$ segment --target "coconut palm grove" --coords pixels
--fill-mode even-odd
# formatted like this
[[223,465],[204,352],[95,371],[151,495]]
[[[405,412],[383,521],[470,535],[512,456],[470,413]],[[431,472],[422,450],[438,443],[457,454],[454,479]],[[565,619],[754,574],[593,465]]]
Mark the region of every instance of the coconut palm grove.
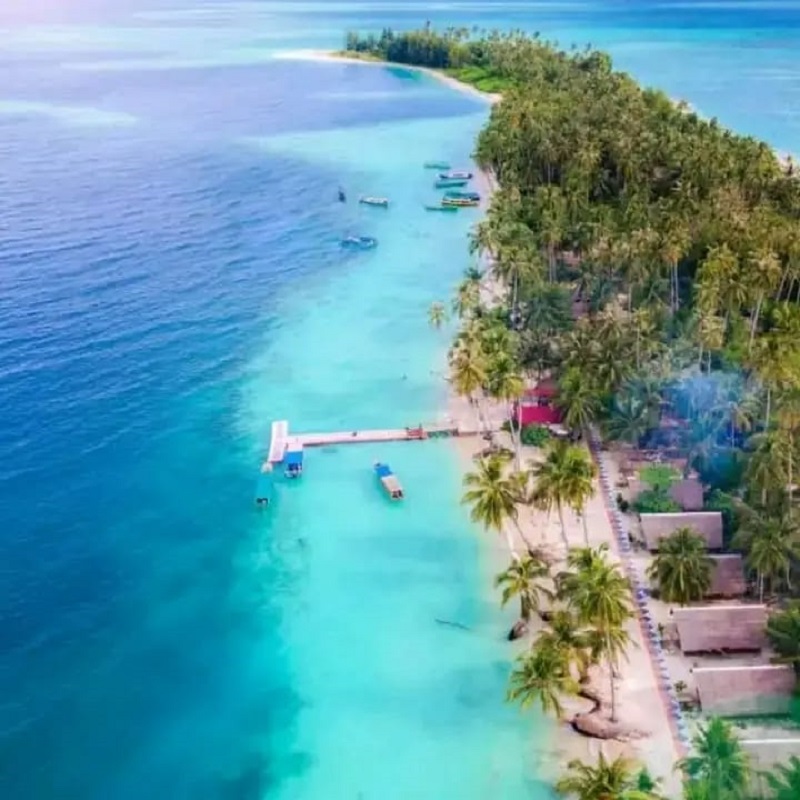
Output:
[[[800,551],[795,476],[800,448],[800,187],[791,158],[780,159],[767,144],[739,134],[615,70],[608,55],[589,49],[566,52],[532,35],[423,30],[403,33],[348,34],[345,50],[358,56],[438,69],[479,89],[503,94],[478,138],[474,158],[497,184],[487,215],[474,229],[472,247],[485,269],[471,268],[457,288],[451,310],[459,325],[449,355],[452,387],[472,403],[479,424],[487,426],[490,406],[512,408],[527,387],[545,379],[556,382],[555,401],[569,435],[555,440],[546,428],[518,426],[510,412],[511,449],[490,445],[467,477],[464,500],[476,521],[508,542],[509,566],[496,580],[504,603],[518,603],[520,619],[510,636],[523,637],[533,621],[537,630],[509,679],[508,699],[559,716],[569,695],[594,696],[586,675],[597,664],[613,677],[629,646],[625,625],[634,613],[628,581],[605,549],[570,545],[565,536],[564,512],[581,514],[593,491],[596,467],[583,442],[591,431],[631,449],[681,453],[705,486],[705,508],[723,511],[725,544],[744,555],[751,595],[772,604],[768,634],[778,657],[800,669],[800,606],[796,605]],[[800,762],[795,758],[754,785],[751,767],[729,723],[712,717],[696,736],[690,754],[677,764],[687,800],[796,800],[800,795]],[[663,797],[662,789],[638,765],[602,757],[594,764],[572,762],[555,788],[561,795],[586,800]],[[692,529],[680,529],[663,542],[649,572],[664,598],[682,605],[702,598],[709,585],[709,560]],[[527,506],[552,514],[564,548],[558,558],[523,537],[523,548],[510,533]],[[637,501],[641,512],[675,510],[665,481],[655,478]],[[541,461],[522,464],[523,444],[544,448]],[[430,309],[431,324],[442,325],[449,311],[441,302]],[[610,678],[607,725],[615,724],[614,678]]]

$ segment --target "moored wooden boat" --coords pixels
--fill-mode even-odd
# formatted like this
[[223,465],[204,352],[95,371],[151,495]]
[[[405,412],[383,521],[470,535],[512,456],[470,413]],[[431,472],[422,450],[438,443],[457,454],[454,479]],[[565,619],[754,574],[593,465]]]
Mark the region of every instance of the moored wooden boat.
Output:
[[389,206],[389,202],[388,198],[368,196],[361,196],[358,203],[372,206],[387,207]]
[[348,236],[341,240],[341,246],[350,249],[356,249],[367,250],[375,248],[377,245],[377,241],[375,238],[367,236]]
[[448,179],[439,179],[434,183],[435,188],[451,188],[462,187],[468,184],[469,180],[465,178],[455,179],[452,178]]
[[450,170],[450,163],[443,161],[430,161],[424,163],[424,168],[429,169],[433,169]]
[[389,466],[377,461],[374,465],[374,470],[382,486],[392,500],[399,500],[404,498],[404,493],[401,485]]
[[457,206],[451,205],[445,205],[441,204],[436,205],[430,204],[425,205],[425,209],[428,211],[441,212],[454,212],[458,210]]
[[443,172],[439,174],[439,179],[443,180],[454,179],[464,179],[469,180],[474,177],[472,172],[468,171],[458,170],[450,171]]
[[444,197],[441,204],[446,207],[474,207],[478,206],[480,201],[477,199],[458,197]]
[[477,201],[480,201],[480,194],[473,191],[449,191],[444,194],[445,198],[458,199],[465,199]]

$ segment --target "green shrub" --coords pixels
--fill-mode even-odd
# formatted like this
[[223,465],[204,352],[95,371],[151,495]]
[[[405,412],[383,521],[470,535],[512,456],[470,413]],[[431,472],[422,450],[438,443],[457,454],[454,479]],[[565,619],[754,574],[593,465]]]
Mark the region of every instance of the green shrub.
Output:
[[641,493],[637,499],[632,504],[634,509],[639,513],[673,513],[681,511],[680,507],[669,495],[665,488],[647,490]]
[[661,490],[668,491],[671,486],[680,478],[679,472],[669,465],[659,464],[653,464],[642,468],[639,472],[639,477],[642,482],[654,490]]
[[714,488],[704,505],[704,511],[721,511],[723,523],[723,532],[726,544],[728,543],[735,533],[738,526],[738,520],[736,512],[736,504],[733,496]]
[[537,425],[527,425],[522,427],[521,440],[524,445],[538,447],[542,447],[548,443],[551,438],[550,431],[545,427]]

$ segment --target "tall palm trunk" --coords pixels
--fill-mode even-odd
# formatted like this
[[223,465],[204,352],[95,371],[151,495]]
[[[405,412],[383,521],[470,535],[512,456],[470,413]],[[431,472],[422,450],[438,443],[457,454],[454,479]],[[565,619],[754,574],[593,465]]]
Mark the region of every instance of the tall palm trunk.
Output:
[[609,656],[608,660],[610,687],[610,698],[611,702],[610,715],[610,719],[613,723],[617,722],[616,711],[616,698],[615,675],[615,664],[613,659]]
[[788,496],[789,514],[790,520],[793,516],[793,459],[794,437],[790,431],[789,436],[788,463]]
[[569,551],[569,542],[567,537],[565,524],[562,505],[558,502],[557,507],[561,530],[561,534],[564,545],[567,552]]
[[771,388],[768,387],[766,395],[765,416],[765,433],[769,428],[770,417],[771,411]]
[[515,468],[518,473],[521,468],[521,417],[520,406],[517,404],[517,413],[515,419],[514,410],[514,402],[510,400],[508,408],[509,429],[515,456]]
[[518,521],[515,518],[514,523],[517,531],[520,537],[524,543],[529,553],[535,551],[535,546],[526,535]]
[[506,539],[506,543],[510,554],[513,560],[517,562],[522,561],[514,545],[513,537],[507,525],[502,525],[503,533]]
[[752,351],[755,335],[755,334],[759,319],[764,296],[763,290],[759,295],[751,323],[750,337],[749,339],[748,354]]
[[586,547],[589,547],[589,538],[587,522],[586,518],[585,509],[581,508],[582,509],[578,512],[581,519],[583,529],[584,537],[584,543]]

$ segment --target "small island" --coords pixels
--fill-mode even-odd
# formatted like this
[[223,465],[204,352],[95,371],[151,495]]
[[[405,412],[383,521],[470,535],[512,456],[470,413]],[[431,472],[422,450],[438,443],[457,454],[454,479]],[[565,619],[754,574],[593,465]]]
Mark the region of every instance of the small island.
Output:
[[[800,190],[791,159],[779,159],[766,143],[733,132],[614,69],[609,55],[590,49],[566,52],[534,35],[425,30],[348,36],[342,56],[427,69],[501,97],[477,141],[474,158],[496,186],[487,215],[473,230],[471,245],[482,265],[468,269],[452,303],[433,302],[428,317],[434,328],[458,322],[449,352],[450,382],[491,444],[471,457],[464,498],[474,520],[505,542],[507,567],[496,577],[503,603],[518,602],[519,617],[508,637],[523,648],[510,679],[508,700],[538,706],[581,734],[617,746],[592,763],[572,759],[555,787],[561,795],[586,800],[616,797],[789,800],[800,796],[800,715],[793,696],[800,670],[800,529],[796,480],[800,443]],[[640,763],[632,761],[625,747],[635,741]],[[662,734],[670,740],[666,752],[655,741]]]

